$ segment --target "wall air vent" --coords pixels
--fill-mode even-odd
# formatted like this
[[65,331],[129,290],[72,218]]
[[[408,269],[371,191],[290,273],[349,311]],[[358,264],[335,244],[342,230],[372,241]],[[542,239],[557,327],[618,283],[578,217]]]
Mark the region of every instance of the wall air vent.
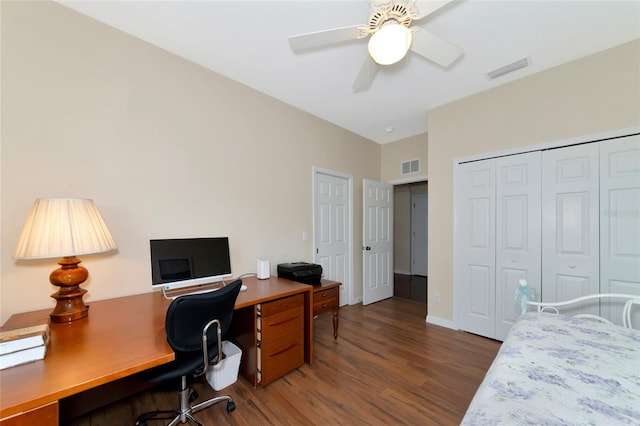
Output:
[[511,63],[504,66],[488,72],[485,74],[488,79],[492,80],[499,77],[504,75],[529,66],[529,58],[524,58]]
[[415,173],[420,171],[420,160],[416,159],[414,160],[410,160],[403,162],[402,161],[401,170],[401,174],[403,175],[408,174]]

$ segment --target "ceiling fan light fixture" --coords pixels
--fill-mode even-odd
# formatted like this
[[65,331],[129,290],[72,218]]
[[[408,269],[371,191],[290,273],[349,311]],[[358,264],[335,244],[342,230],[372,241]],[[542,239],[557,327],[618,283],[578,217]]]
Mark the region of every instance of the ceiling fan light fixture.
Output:
[[371,37],[368,44],[368,49],[371,56],[375,62],[381,65],[391,65],[403,59],[411,46],[412,40],[412,32],[405,26],[392,19],[383,24],[380,29],[375,32]]

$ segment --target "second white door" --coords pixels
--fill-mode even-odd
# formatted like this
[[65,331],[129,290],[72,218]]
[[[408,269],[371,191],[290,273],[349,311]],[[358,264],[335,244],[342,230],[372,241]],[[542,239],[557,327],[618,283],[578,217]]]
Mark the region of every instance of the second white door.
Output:
[[363,304],[370,304],[393,296],[393,185],[364,178],[363,186]]

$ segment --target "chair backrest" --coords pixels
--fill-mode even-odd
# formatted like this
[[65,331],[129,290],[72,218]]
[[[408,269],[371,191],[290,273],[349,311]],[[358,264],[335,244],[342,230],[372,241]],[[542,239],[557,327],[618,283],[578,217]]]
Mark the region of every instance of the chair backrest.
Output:
[[[218,319],[221,323],[223,337],[230,327],[236,300],[242,283],[241,279],[235,281],[217,290],[206,293],[181,296],[172,301],[167,311],[165,325],[168,343],[179,358],[179,353],[202,352],[202,333],[205,325],[213,319]],[[209,353],[213,356],[217,354],[216,343],[217,345],[216,327],[210,327],[207,334],[208,338],[208,346],[213,352]]]

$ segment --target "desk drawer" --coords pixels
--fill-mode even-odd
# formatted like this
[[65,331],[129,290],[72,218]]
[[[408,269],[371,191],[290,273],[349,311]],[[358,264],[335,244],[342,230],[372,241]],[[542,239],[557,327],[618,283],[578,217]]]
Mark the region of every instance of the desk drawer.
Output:
[[261,326],[259,356],[261,362],[260,384],[263,386],[294,369],[304,364],[304,294],[298,294],[262,304],[260,308],[261,316],[260,322]]
[[266,316],[263,314],[261,322],[262,326],[261,333],[263,342],[270,342],[283,336],[292,333],[303,332],[304,324],[304,307],[301,303],[299,306],[295,306],[286,310],[282,311]]
[[304,298],[304,294],[298,294],[291,296],[261,304],[262,313],[262,317],[265,318],[278,313],[284,311],[297,307],[303,307]]
[[265,340],[261,349],[262,363],[261,385],[263,386],[304,364],[304,331],[302,328],[297,332],[293,333],[271,341]]
[[315,292],[313,296],[313,316],[318,315],[327,312],[332,312],[338,310],[338,288],[334,287],[326,290]]

